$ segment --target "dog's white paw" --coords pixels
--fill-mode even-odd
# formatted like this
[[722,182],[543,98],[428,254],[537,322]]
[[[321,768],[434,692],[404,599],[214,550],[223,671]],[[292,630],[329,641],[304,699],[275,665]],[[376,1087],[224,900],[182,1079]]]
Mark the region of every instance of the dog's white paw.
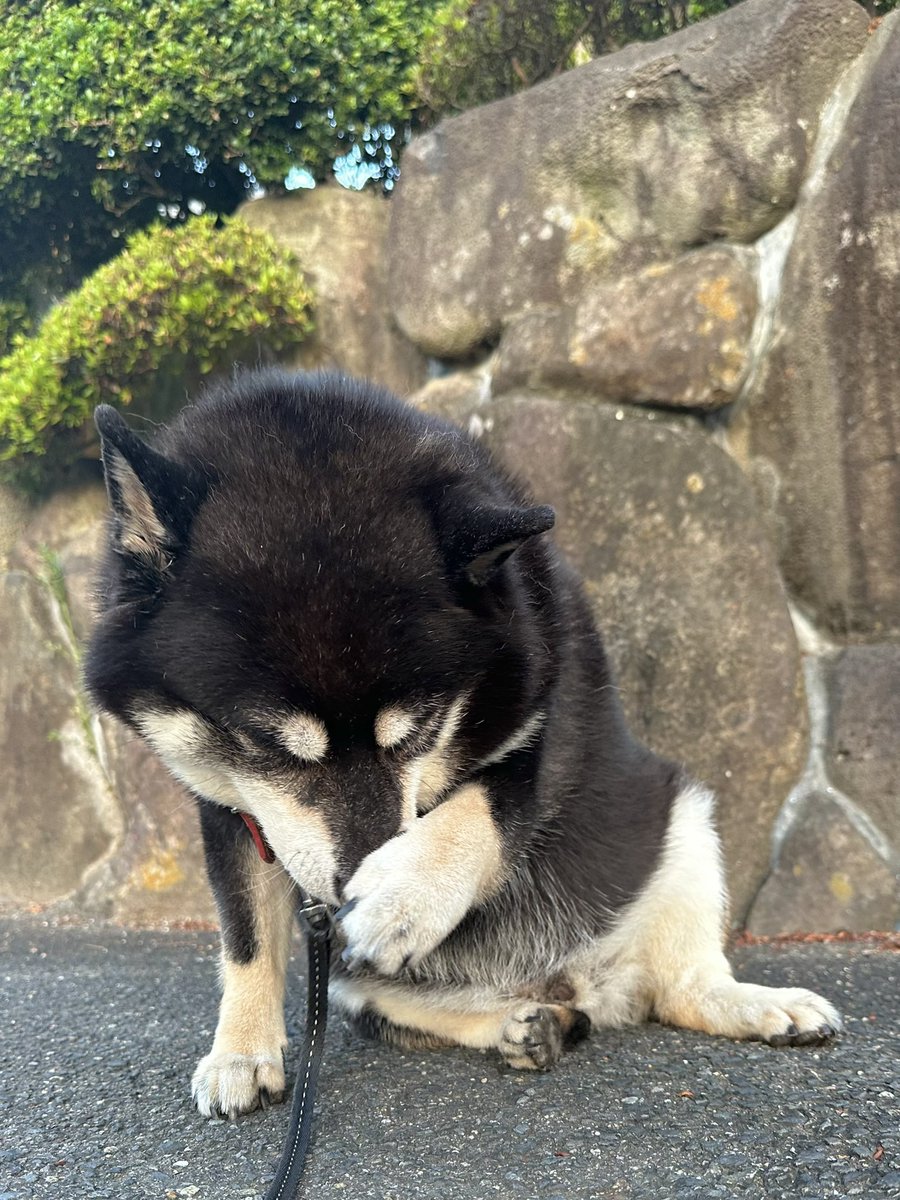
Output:
[[841,1016],[829,1001],[809,990],[798,988],[775,988],[730,980],[728,985],[710,995],[712,1032],[732,1037],[764,1040],[775,1046],[807,1044],[826,1040],[841,1032],[843,1025]]
[[218,1052],[214,1051],[199,1061],[192,1080],[192,1093],[198,1109],[202,1115],[208,1117],[219,1115],[232,1118],[282,1100],[285,1089],[285,1075],[281,1052],[249,1054]]
[[477,883],[465,869],[451,869],[436,860],[426,839],[419,838],[411,831],[394,837],[365,858],[344,890],[347,902],[337,915],[348,946],[341,957],[350,968],[367,963],[383,975],[394,975],[407,966],[415,966],[453,930],[476,900]]
[[806,989],[794,988],[777,989],[758,986],[754,990],[761,994],[755,999],[758,1006],[756,1035],[774,1045],[803,1044],[826,1040],[840,1033],[843,1027],[842,1017],[828,1000]]

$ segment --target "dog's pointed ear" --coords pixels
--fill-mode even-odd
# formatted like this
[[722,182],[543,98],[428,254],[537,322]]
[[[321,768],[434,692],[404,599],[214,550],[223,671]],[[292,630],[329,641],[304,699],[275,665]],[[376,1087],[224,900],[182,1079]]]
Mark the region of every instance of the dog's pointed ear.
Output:
[[207,482],[198,472],[160,454],[132,432],[119,412],[110,406],[100,405],[93,416],[101,438],[101,452],[108,495],[113,517],[113,537],[116,550],[137,561],[143,571],[153,576],[163,576],[186,539],[192,518],[206,490]]
[[450,533],[448,550],[451,565],[466,582],[480,588],[490,583],[501,567],[524,542],[551,529],[555,521],[555,512],[550,506],[514,507],[480,504],[461,514]]

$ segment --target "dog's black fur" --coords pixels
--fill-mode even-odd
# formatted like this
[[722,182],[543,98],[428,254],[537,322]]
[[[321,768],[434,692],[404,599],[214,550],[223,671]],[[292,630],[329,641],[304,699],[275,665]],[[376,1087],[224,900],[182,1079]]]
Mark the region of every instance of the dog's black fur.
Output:
[[[411,990],[486,986],[505,996],[535,985],[551,998],[568,955],[603,935],[643,892],[660,863],[676,797],[687,784],[680,768],[637,743],[628,732],[601,642],[579,582],[546,535],[554,520],[478,443],[455,427],[402,403],[382,389],[334,375],[245,374],[184,411],[147,446],[111,408],[97,410],[112,511],[98,622],[87,656],[87,682],[97,703],[146,735],[146,714],[176,714],[195,723],[186,744],[201,766],[185,773],[181,749],[167,758],[198,795],[209,874],[222,918],[226,962],[249,967],[271,953],[244,825],[233,810],[231,784],[205,786],[205,778],[263,778],[320,815],[333,846],[333,878],[295,880],[336,904],[353,896],[355,872],[403,830],[404,768],[426,750],[440,716],[457,697],[466,697],[444,783],[428,802],[438,807],[473,780],[485,795],[503,861],[490,888],[428,952],[406,957],[397,977]],[[327,731],[328,753],[319,761],[300,764],[263,720],[310,713]],[[421,728],[394,748],[377,744],[377,716],[393,706],[418,712]],[[358,1013],[373,1026],[393,1027],[390,1011]],[[358,960],[347,969],[377,978],[378,964]],[[425,1020],[411,1041],[442,1037]],[[252,800],[233,804],[253,813]]]
[[[510,857],[528,848],[535,874],[565,880],[570,903],[586,912],[610,914],[636,895],[656,862],[680,771],[639,744],[628,733],[602,645],[579,582],[543,533],[552,523],[552,509],[530,507],[528,493],[458,428],[409,407],[378,388],[334,376],[268,373],[246,376],[186,410],[157,438],[152,456],[109,409],[99,419],[104,439],[133,463],[166,530],[163,565],[121,550],[121,496],[112,487],[113,534],[102,593],[102,614],[87,657],[87,683],[98,704],[127,722],[147,705],[195,709],[221,733],[223,754],[233,753],[228,737],[249,710],[295,709],[320,715],[336,743],[333,783],[312,793],[340,834],[343,882],[367,854],[398,830],[398,809],[391,769],[378,761],[372,730],[377,712],[389,703],[473,693],[462,732],[464,759],[474,765],[507,739],[535,708],[547,708],[542,737],[483,773]],[[228,812],[202,806],[214,887],[239,829]],[[237,912],[235,942],[247,939]]]

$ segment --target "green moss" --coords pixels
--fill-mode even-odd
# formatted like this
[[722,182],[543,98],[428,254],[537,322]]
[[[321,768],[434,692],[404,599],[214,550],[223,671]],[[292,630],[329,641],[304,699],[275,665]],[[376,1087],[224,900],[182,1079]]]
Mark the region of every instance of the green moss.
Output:
[[68,591],[62,566],[57,553],[46,546],[41,546],[40,551],[42,571],[39,577],[41,583],[46,587],[56,604],[68,637],[68,641],[65,650],[76,666],[81,666],[80,644],[72,622]]
[[7,478],[26,485],[38,483],[47,471],[73,461],[94,436],[90,429],[78,435],[100,401],[124,407],[135,402],[157,413],[161,396],[175,384],[180,395],[201,375],[228,368],[243,355],[256,360],[260,346],[278,354],[298,344],[311,332],[311,296],[294,261],[266,234],[234,221],[218,228],[212,217],[198,217],[177,228],[155,227],[135,235],[116,259],[99,269],[75,292],[50,311],[33,338],[19,338],[13,352],[0,361],[0,463]]

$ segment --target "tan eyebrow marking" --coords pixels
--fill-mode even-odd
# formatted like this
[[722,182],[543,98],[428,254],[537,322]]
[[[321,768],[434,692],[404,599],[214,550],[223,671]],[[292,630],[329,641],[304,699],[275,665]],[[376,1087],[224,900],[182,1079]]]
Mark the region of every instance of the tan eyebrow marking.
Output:
[[376,718],[374,727],[376,740],[381,747],[387,749],[394,747],[404,740],[413,730],[416,724],[416,717],[414,713],[396,706],[388,706],[380,711]]
[[134,719],[141,732],[161,755],[175,758],[187,754],[195,754],[207,748],[209,744],[208,731],[203,721],[198,715],[187,709],[167,710],[150,709],[136,712]]
[[299,759],[306,762],[319,762],[328,752],[328,736],[324,724],[316,717],[306,714],[297,714],[282,721],[276,732],[279,739],[286,748]]

